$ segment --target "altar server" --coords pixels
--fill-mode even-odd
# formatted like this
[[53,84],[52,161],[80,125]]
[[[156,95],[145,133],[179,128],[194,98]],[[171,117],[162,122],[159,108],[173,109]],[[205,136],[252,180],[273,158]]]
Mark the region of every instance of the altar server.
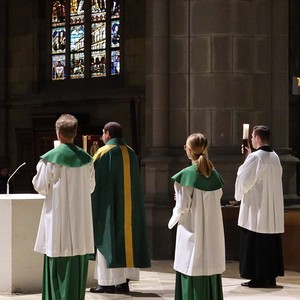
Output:
[[241,283],[245,286],[252,288],[272,288],[276,287],[276,276],[284,276],[284,270],[281,235],[284,231],[284,209],[282,179],[282,168],[279,157],[271,148],[269,144],[271,134],[269,128],[263,125],[254,126],[251,139],[252,147],[257,151],[251,152],[251,146],[246,147],[247,156],[244,162],[238,169],[235,187],[235,199],[241,202],[238,220],[238,224],[242,229],[240,252],[240,274],[242,278],[250,279],[250,281]]
[[191,166],[185,168],[171,178],[174,180],[175,198],[176,202],[173,213],[168,225],[170,229],[177,224],[177,229],[174,266],[176,273],[175,300],[219,300],[223,299],[221,275],[225,270],[225,250],[223,224],[221,209],[221,202],[223,179],[214,167],[212,163],[208,158],[208,142],[206,137],[200,133],[194,133],[187,138],[185,146],[186,155],[192,162]]
[[43,204],[36,242],[34,250],[44,254],[43,288],[42,295],[42,300],[83,300],[85,295],[89,258],[89,254],[94,252],[93,232],[91,202],[91,194],[95,188],[94,169],[92,157],[83,150],[73,144],[77,131],[78,121],[74,116],[67,114],[62,114],[56,122],[56,132],[60,145],[41,156],[40,160],[37,165],[37,173],[34,177],[32,182],[35,189],[38,193],[46,197]]

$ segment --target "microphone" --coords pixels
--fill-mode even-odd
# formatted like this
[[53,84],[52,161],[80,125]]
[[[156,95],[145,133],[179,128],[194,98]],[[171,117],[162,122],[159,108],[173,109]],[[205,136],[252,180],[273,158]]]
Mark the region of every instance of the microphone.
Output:
[[19,169],[27,163],[25,162],[21,164],[12,174],[12,176],[11,174],[7,181],[7,194],[9,194],[9,182],[10,180]]

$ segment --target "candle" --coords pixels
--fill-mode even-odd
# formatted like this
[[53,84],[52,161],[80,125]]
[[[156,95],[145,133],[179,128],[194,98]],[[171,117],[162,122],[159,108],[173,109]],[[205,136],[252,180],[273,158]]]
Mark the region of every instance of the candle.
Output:
[[61,144],[59,140],[54,140],[54,148],[58,147],[59,145],[60,147],[60,143]]
[[87,150],[87,135],[83,135],[82,137],[83,143],[83,148],[86,152]]
[[249,137],[249,124],[243,124],[243,139],[248,139]]

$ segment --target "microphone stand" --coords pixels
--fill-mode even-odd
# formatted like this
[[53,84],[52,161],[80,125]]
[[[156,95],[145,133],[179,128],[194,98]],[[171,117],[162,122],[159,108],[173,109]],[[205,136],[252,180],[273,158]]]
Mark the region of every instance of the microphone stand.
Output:
[[8,179],[7,182],[7,194],[9,194],[9,182],[10,180],[19,169],[27,163],[25,162],[21,164],[12,174]]

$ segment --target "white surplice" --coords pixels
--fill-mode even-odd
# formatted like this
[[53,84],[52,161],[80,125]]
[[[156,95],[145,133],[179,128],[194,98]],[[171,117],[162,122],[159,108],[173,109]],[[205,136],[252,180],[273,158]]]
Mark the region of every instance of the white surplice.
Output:
[[[94,170],[93,161],[81,167],[68,167],[40,160],[37,166],[37,172],[32,181],[34,187],[37,192],[45,197],[40,220],[36,242],[34,249],[37,252],[45,254],[49,257],[60,257],[82,255],[94,252],[93,226],[92,222],[91,195],[95,186]],[[76,183],[71,185],[70,182]]]
[[167,227],[171,228],[178,222],[177,229],[174,265],[174,269],[183,274],[191,276],[207,276],[215,274],[222,274],[225,270],[225,248],[223,222],[222,216],[220,199],[223,193],[221,188],[213,191],[204,191],[192,187],[180,185],[177,181],[174,185],[176,204],[173,210],[173,214]]
[[254,232],[261,233],[284,233],[284,207],[282,183],[282,169],[278,155],[274,151],[270,152],[261,150],[257,150],[249,155],[241,166],[239,167],[235,185],[235,199],[242,202],[241,203],[238,221],[239,226]]

